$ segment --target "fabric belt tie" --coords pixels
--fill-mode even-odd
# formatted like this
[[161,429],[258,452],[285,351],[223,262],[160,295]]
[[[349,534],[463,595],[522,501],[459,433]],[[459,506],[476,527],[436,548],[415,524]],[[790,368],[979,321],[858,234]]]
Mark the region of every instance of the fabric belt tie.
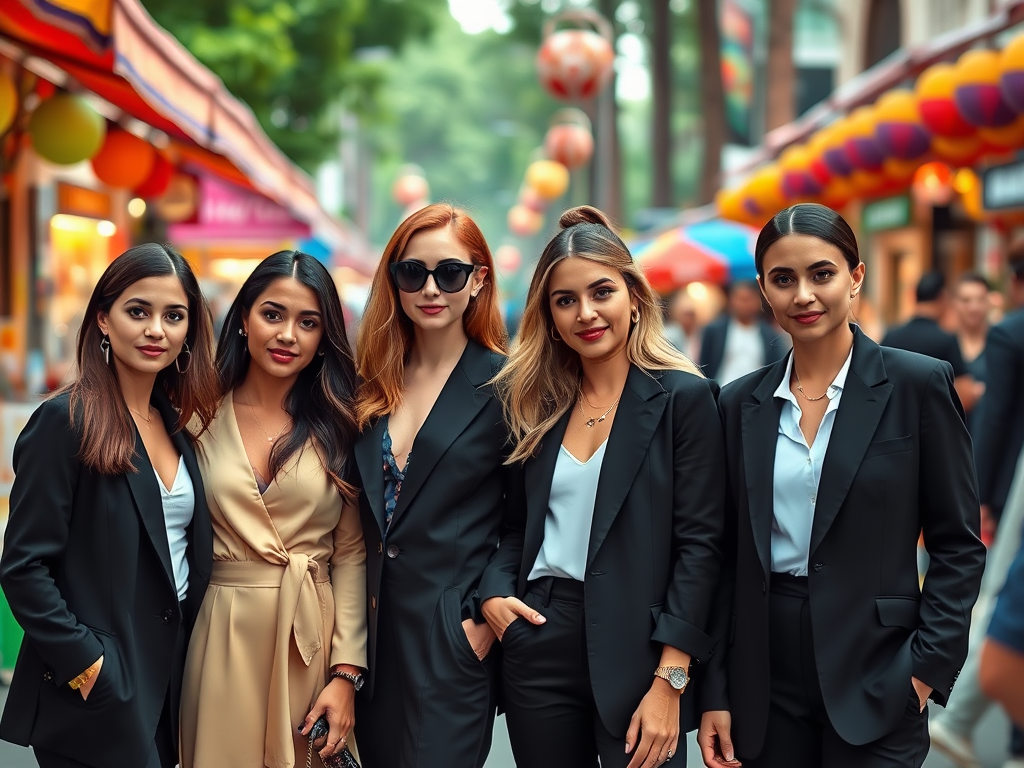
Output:
[[322,628],[323,620],[319,597],[316,590],[316,583],[330,583],[329,564],[311,558],[303,553],[289,554],[286,565],[263,561],[214,561],[210,584],[223,586],[279,588],[277,631],[271,673],[264,764],[273,768],[291,768],[294,764],[293,732],[299,724],[289,722],[291,708],[289,699],[288,670],[289,645],[292,637],[305,665],[309,666],[313,658],[323,647]]

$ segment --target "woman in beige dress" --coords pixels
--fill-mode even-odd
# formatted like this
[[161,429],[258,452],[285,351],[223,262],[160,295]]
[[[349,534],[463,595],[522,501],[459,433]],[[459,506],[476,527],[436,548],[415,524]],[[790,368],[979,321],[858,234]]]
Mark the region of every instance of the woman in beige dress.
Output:
[[224,396],[216,417],[201,437],[199,455],[214,532],[214,562],[210,584],[189,646],[181,710],[181,768],[288,768],[305,765],[309,727],[325,713],[331,729],[320,758],[354,746],[348,736],[354,723],[354,700],[366,662],[365,558],[360,520],[345,476],[356,427],[350,400],[356,378],[337,291],[326,269],[310,255],[285,250],[264,259],[242,287],[227,316],[217,352]]

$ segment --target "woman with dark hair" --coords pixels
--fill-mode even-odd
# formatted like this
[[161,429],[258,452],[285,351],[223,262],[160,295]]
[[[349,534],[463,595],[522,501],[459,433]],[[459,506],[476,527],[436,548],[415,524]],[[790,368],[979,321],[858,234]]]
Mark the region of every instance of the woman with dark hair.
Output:
[[25,635],[0,727],[3,739],[32,747],[41,768],[173,768],[177,761],[177,721],[185,648],[209,575],[211,560],[210,523],[189,422],[201,429],[211,419],[216,397],[210,314],[188,262],[166,245],[144,244],[126,251],[108,266],[91,295],[78,338],[76,378],[37,408],[15,444],[15,477],[0,569],[0,585]]
[[[718,648],[703,672],[701,705],[704,712],[698,739],[707,767],[736,766],[736,757],[748,768],[908,768],[921,766],[928,752],[926,699],[945,704],[966,654],[970,613],[978,592],[986,552],[978,537],[979,507],[970,446],[949,363],[906,351],[878,346],[850,323],[851,305],[863,285],[865,271],[850,227],[834,210],[804,203],[781,211],[762,229],[754,249],[759,285],[779,324],[793,337],[793,351],[783,360],[725,386],[721,396],[731,500],[726,519],[726,566],[713,626]],[[921,532],[932,560],[921,588],[917,566],[917,541]]]
[[433,767],[480,768],[488,755],[497,700],[497,652],[492,649],[495,638],[481,614],[476,590],[482,574],[496,548],[504,509],[504,450],[508,436],[489,382],[504,360],[505,335],[499,314],[492,256],[480,230],[466,212],[446,204],[434,204],[409,216],[393,235],[376,270],[360,331],[357,357],[361,379],[356,408],[362,432],[355,451],[361,479],[360,506],[366,545],[369,607],[369,683],[359,700],[357,731],[365,768]]
[[356,422],[351,400],[356,377],[336,287],[324,266],[305,253],[282,250],[261,262],[242,286],[225,319],[217,354],[223,397],[215,418],[201,438],[200,459],[214,531],[214,565],[188,654],[181,717],[181,767],[289,768],[305,762],[309,729],[321,714],[329,719],[330,736],[318,755],[325,758],[352,746],[349,736],[354,720],[354,700],[365,664],[365,557],[354,489],[348,480]]
[[716,386],[664,338],[659,302],[643,274],[602,213],[586,205],[563,213],[560,232],[544,248],[531,282],[518,338],[497,381],[513,440],[509,511],[500,547],[479,588],[485,615],[502,644],[506,720],[517,765],[535,768],[593,768],[599,759],[603,768],[650,768],[674,758],[685,763],[683,733],[696,727],[693,694],[687,693],[691,662],[707,662],[712,644],[705,630],[719,575],[725,482],[721,427],[715,403]]

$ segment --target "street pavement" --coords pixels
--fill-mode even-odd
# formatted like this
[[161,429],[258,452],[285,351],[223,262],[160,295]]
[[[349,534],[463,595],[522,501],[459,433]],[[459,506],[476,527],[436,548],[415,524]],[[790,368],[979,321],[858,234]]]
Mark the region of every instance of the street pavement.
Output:
[[[983,768],[1000,768],[1006,758],[1006,747],[1008,740],[1008,726],[1006,717],[994,706],[981,723],[974,742]],[[496,721],[492,751],[484,768],[515,768],[510,749],[503,716]],[[0,768],[36,768],[31,751],[0,741]],[[702,763],[699,756],[693,734],[688,735],[686,768],[702,768]],[[941,755],[933,752],[925,762],[925,768],[955,768],[954,764]],[[0,683],[0,712],[6,702],[8,688]]]

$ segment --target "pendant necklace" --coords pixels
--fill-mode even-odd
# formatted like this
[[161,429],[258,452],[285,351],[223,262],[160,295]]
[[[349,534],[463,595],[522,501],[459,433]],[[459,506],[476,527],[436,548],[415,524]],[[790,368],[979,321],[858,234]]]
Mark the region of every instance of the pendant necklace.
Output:
[[618,403],[621,397],[616,398],[614,402],[597,418],[587,418],[587,415],[583,408],[583,402],[586,398],[581,387],[579,390],[580,397],[577,401],[580,411],[586,420],[584,425],[591,429],[598,423],[603,422]]
[[[128,406],[129,410],[135,414],[143,421],[147,423],[147,425],[151,425],[152,419],[151,415],[148,419],[144,416],[138,411],[130,406]],[[146,428],[152,428],[150,426]]]
[[256,414],[254,407],[250,401],[247,401],[247,405],[249,406],[255,421],[259,429],[266,437],[269,443],[273,444],[290,425],[291,419],[289,418],[281,429],[278,430],[274,435],[270,435],[262,426]]
[[799,375],[796,370],[795,365],[793,368],[793,373],[796,379],[796,388],[799,394],[809,401],[814,402],[821,400],[827,396],[831,386],[821,395],[816,397],[812,397],[806,394],[803,389],[801,384]]

